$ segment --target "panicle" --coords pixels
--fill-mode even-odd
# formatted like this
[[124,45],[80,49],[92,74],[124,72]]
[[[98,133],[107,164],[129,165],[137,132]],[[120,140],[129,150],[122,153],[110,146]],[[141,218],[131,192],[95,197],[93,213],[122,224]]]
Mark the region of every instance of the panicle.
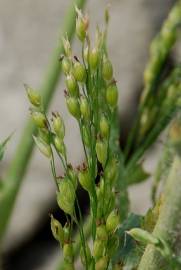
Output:
[[87,31],[89,24],[89,19],[87,15],[83,15],[82,11],[75,6],[76,14],[77,12],[76,25],[76,33],[81,42],[83,42],[84,41],[86,37]]
[[50,145],[49,145],[39,137],[37,137],[33,136],[34,141],[36,145],[42,154],[48,158],[51,158],[52,154],[51,148]]
[[53,124],[53,128],[55,133],[59,138],[63,139],[65,135],[65,127],[62,117],[58,114],[60,113],[52,113],[53,117],[52,120]]
[[68,39],[68,35],[66,33],[65,37],[62,38],[62,39],[64,50],[66,57],[69,57],[67,58],[71,57],[72,53],[71,47],[70,43]]
[[25,88],[27,92],[28,98],[31,104],[35,106],[35,107],[39,107],[41,104],[41,97],[39,93],[35,90],[31,88],[31,87],[26,84],[24,84]]

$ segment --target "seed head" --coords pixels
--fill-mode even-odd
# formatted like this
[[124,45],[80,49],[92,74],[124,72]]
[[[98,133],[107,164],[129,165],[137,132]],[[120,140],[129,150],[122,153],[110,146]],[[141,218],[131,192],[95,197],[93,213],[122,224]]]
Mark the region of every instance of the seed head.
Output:
[[74,63],[73,70],[73,74],[76,80],[80,82],[84,82],[86,78],[86,72],[85,68],[81,63],[77,61],[77,62]]
[[103,78],[106,80],[111,80],[113,75],[113,68],[111,63],[109,59],[105,56],[103,59],[103,63],[102,72]]
[[66,100],[67,106],[69,111],[71,115],[77,119],[80,119],[81,115],[80,110],[80,106],[78,101],[77,98],[71,97],[67,97]]
[[101,225],[97,226],[96,231],[96,236],[98,240],[99,238],[99,240],[107,242],[108,238],[108,235],[105,224],[99,224]]
[[155,245],[159,244],[159,240],[150,233],[146,231],[139,228],[134,228],[129,231],[127,231],[128,234],[132,236],[135,240],[145,244],[151,244]]
[[110,129],[109,124],[107,118],[103,115],[102,114],[100,121],[100,133],[103,138],[107,138],[109,137],[109,133]]
[[61,223],[51,215],[51,227],[52,233],[55,239],[61,243],[63,246],[64,240],[64,233]]
[[106,99],[108,104],[111,108],[115,108],[117,104],[118,98],[118,91],[117,87],[115,83],[114,83],[110,85],[109,85],[106,91]]
[[66,78],[66,84],[68,91],[71,96],[78,97],[79,95],[79,89],[78,84],[74,76],[72,75],[74,74],[69,73]]
[[49,145],[51,141],[51,135],[49,131],[50,130],[44,129],[39,129],[38,132],[38,137],[42,139],[43,141]]
[[82,167],[84,168],[81,168],[78,174],[79,183],[80,183],[83,188],[84,189],[89,192],[92,192],[92,185],[93,185],[90,173],[87,167]]
[[50,158],[52,154],[50,145],[49,145],[45,142],[39,137],[37,137],[33,136],[33,138],[35,142],[35,143],[42,154],[47,157]]
[[57,192],[57,201],[60,208],[67,214],[72,215],[74,210],[75,192],[74,186],[73,185],[71,181],[67,179],[62,179],[58,184],[59,188],[59,192]]
[[53,128],[55,133],[59,138],[63,139],[65,135],[65,128],[63,120],[61,116],[57,113],[53,113],[53,120],[52,118],[53,124]]
[[68,167],[68,176],[72,183],[73,183],[75,190],[77,189],[78,179],[77,173],[76,172],[72,167],[70,164]]
[[41,97],[38,92],[30,87],[26,84],[24,84],[25,88],[27,92],[28,98],[32,105],[37,106],[35,107],[39,107],[41,104]]
[[63,140],[60,139],[60,137],[56,136],[54,138],[54,143],[57,150],[61,155],[62,153],[62,156],[65,156],[66,154],[66,150],[65,145],[63,141]]
[[41,129],[41,128],[45,128],[46,130],[47,126],[47,121],[45,115],[42,113],[37,111],[33,111],[31,115],[34,122],[37,127]]
[[62,69],[64,73],[64,74],[68,74],[70,72],[71,66],[71,62],[69,58],[65,57],[63,57],[62,62]]
[[109,233],[114,233],[118,226],[120,222],[120,218],[117,212],[118,211],[113,210],[109,215],[106,221],[106,228]]
[[104,166],[106,162],[107,158],[107,142],[103,140],[98,139],[96,143],[96,152],[98,161]]
[[87,45],[84,49],[84,59],[88,64],[89,56],[89,48]]
[[97,49],[96,47],[92,49],[89,54],[89,64],[92,70],[95,70],[97,67],[98,66],[99,54],[98,47]]
[[89,120],[90,118],[90,108],[86,98],[82,96],[80,100],[80,109],[82,116],[84,120]]
[[75,5],[76,14],[77,12],[76,25],[76,33],[81,42],[83,42],[85,39],[87,32],[87,31],[89,24],[89,19],[87,15],[84,16],[81,11],[82,10],[79,10]]
[[66,35],[66,36],[62,38],[63,45],[65,53],[65,54],[67,57],[71,57],[71,53],[72,54],[70,42],[69,42],[67,34]]

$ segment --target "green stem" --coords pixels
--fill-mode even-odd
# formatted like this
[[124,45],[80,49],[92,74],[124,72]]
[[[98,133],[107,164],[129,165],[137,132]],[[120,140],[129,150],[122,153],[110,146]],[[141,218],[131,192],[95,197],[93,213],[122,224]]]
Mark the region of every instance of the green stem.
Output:
[[[75,213],[75,220],[76,224],[79,229],[79,230],[81,241],[82,246],[84,254],[86,265],[86,270],[88,269],[87,255],[86,250],[86,241],[85,239],[83,226],[82,215],[78,200],[76,197],[76,201],[79,215],[79,221],[78,221]],[[80,225],[79,223],[80,221]]]
[[57,181],[56,172],[54,158],[52,155],[52,160],[50,161],[51,169],[53,177],[57,190],[59,190],[59,187]]
[[[13,208],[19,190],[28,166],[33,149],[34,144],[31,135],[36,131],[35,127],[29,119],[24,130],[19,144],[15,153],[9,169],[4,180],[4,187],[2,192],[0,195],[0,215],[1,219],[0,226],[0,242],[5,233]],[[63,52],[63,45],[60,41],[59,44],[53,53],[51,61],[41,87],[40,89],[43,97],[44,105],[45,110],[47,110],[54,93],[60,76],[61,70],[59,60],[58,62],[59,57]],[[75,31],[75,21],[76,13],[75,15],[74,3],[81,9],[86,1],[87,0],[75,0],[69,9],[67,14],[65,16],[65,20],[63,29],[62,34],[67,33],[69,39],[72,39],[73,35]]]
[[[181,158],[177,156],[174,159],[168,178],[163,196],[163,202],[158,220],[153,233],[155,236],[160,238],[166,241],[169,245],[169,246],[176,255],[180,256],[181,254],[180,250],[181,222]],[[151,245],[148,245],[141,260],[138,270],[159,270],[157,269],[171,270],[170,266],[155,247]]]
[[64,160],[60,153],[56,150],[56,152],[61,161],[63,167],[65,172],[69,171],[68,170],[67,167],[68,163],[67,165],[67,160],[66,158],[64,163]]
[[[80,235],[77,232],[76,235],[74,239],[75,244],[74,245],[74,257],[75,259],[79,256],[80,252],[81,245],[82,243]],[[91,232],[91,217],[89,216],[86,220],[83,227],[84,229],[84,235],[86,241],[89,237]],[[64,266],[63,258],[62,258],[57,268],[57,270],[66,270]]]
[[80,133],[83,147],[86,159],[87,163],[88,167],[89,165],[89,161],[87,153],[86,148],[84,141],[82,127],[83,126],[81,122],[81,120],[78,121]]

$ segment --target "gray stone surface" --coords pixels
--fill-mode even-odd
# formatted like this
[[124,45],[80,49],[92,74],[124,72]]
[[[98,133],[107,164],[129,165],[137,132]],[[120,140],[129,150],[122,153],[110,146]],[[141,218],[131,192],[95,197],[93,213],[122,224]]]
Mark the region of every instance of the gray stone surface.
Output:
[[[16,145],[19,140],[25,122],[28,116],[28,104],[23,86],[24,81],[37,89],[40,84],[48,61],[56,40],[61,38],[58,30],[62,22],[65,11],[71,1],[55,0],[0,0],[0,121],[1,125],[0,134],[0,139],[2,139],[14,130],[16,131],[8,147],[1,169],[5,171],[13,155]],[[109,30],[109,52],[114,66],[115,74],[120,90],[119,102],[120,106],[120,113],[124,114],[129,121],[131,113],[134,107],[134,101],[136,92],[142,84],[142,74],[148,55],[148,50],[150,41],[159,28],[173,1],[169,0],[111,0],[111,18]],[[18,244],[26,237],[32,233],[32,229],[41,221],[41,214],[48,210],[55,195],[55,190],[47,161],[40,154],[36,152],[31,163],[26,177],[19,194],[14,212],[5,242],[5,249],[9,249],[13,246]],[[80,152],[80,141],[77,126],[74,120],[69,116],[65,107],[63,95],[64,84],[62,80],[59,85],[51,107],[55,110],[60,111],[65,120],[67,129],[66,136],[66,141],[68,145],[69,155],[71,162],[75,165],[79,163],[83,158],[82,150]],[[134,205],[133,209],[138,212],[144,212],[150,204],[148,197],[150,184],[145,183],[141,188],[131,188],[131,197]],[[91,27],[91,33],[93,33],[97,23],[102,23],[105,4],[105,0],[89,0],[86,9],[90,15]],[[79,52],[78,48],[79,44],[75,40],[74,45],[75,53]],[[48,267],[42,266],[41,270],[48,269],[55,269],[51,263]],[[180,52],[175,56],[180,58]],[[148,162],[153,163],[150,157]],[[144,196],[139,196],[141,192]]]

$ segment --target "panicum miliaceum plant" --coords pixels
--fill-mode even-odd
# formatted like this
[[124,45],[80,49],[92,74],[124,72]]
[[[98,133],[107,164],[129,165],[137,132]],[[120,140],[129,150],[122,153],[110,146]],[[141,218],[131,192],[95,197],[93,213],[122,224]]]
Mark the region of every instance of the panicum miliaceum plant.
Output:
[[[63,249],[64,269],[69,270],[74,268],[74,256],[78,253],[74,249],[73,228],[75,224],[78,229],[81,241],[80,256],[82,264],[86,270],[127,269],[157,269],[155,268],[143,268],[137,267],[144,250],[144,245],[150,244],[157,248],[161,255],[172,264],[172,269],[178,269],[178,262],[175,258],[167,241],[152,234],[158,215],[161,202],[157,200],[154,208],[149,211],[145,218],[133,214],[128,217],[129,205],[127,190],[129,185],[140,182],[147,179],[148,175],[143,169],[142,164],[144,153],[156,140],[160,134],[177,113],[181,104],[181,68],[179,64],[168,71],[164,67],[170,51],[176,41],[179,27],[181,23],[181,1],[178,1],[171,11],[160,32],[153,41],[151,45],[150,60],[146,68],[144,76],[144,88],[139,105],[137,116],[124,149],[120,149],[119,142],[119,130],[117,113],[118,91],[107,49],[106,42],[109,17],[108,11],[105,12],[105,30],[101,31],[97,26],[94,45],[90,40],[88,32],[89,20],[77,7],[76,33],[82,48],[82,54],[80,58],[73,55],[69,41],[67,37],[63,37],[64,50],[65,54],[60,59],[66,82],[65,98],[69,113],[76,119],[79,126],[83,146],[85,154],[85,162],[76,169],[69,164],[66,149],[64,142],[65,128],[63,120],[57,111],[52,113],[52,122],[50,122],[45,114],[42,100],[40,95],[30,87],[26,86],[29,99],[32,105],[31,112],[32,117],[38,129],[38,134],[34,139],[39,149],[50,161],[52,172],[57,189],[57,203],[64,212],[67,220],[66,224],[62,224],[51,215],[51,227],[53,235]],[[77,196],[78,182],[88,194],[90,202],[91,246],[87,240],[82,220],[82,215]],[[62,177],[57,177],[54,158],[55,151],[61,161],[65,172]],[[177,141],[181,139],[177,120],[177,126],[171,134]],[[157,188],[160,177],[155,183],[153,189],[153,200],[155,201]]]

